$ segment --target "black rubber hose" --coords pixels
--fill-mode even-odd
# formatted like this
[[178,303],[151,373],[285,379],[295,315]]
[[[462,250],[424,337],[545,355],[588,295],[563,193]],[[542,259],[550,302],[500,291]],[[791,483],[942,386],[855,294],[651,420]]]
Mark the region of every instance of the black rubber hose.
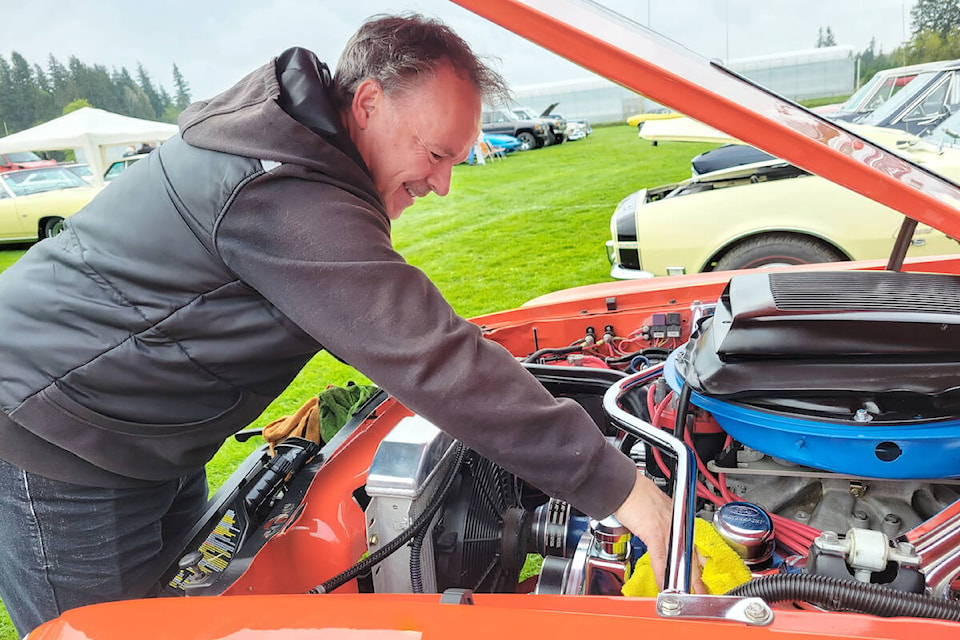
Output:
[[348,569],[309,590],[308,594],[316,594],[329,593],[373,567],[409,541],[421,530],[427,526],[441,506],[445,497],[457,476],[466,453],[466,448],[461,442],[457,442],[457,449],[454,462],[441,488],[433,497],[427,507],[408,528],[377,551],[371,554]]
[[882,585],[842,579],[829,576],[802,573],[773,575],[759,578],[733,589],[726,594],[741,597],[758,597],[769,603],[788,601],[800,601],[809,602],[833,610],[841,610],[886,617],[902,616],[960,621],[960,602],[919,594],[898,591]]
[[423,543],[429,527],[423,527],[414,537],[411,543],[409,570],[410,568],[411,590],[414,593],[423,593],[422,565],[421,556]]
[[565,355],[577,352],[582,350],[582,348],[578,343],[577,345],[573,346],[554,348],[543,348],[534,352],[521,361],[525,363],[533,363],[545,355]]
[[685,440],[685,434],[687,426],[687,417],[689,414],[691,392],[691,388],[689,384],[683,383],[678,399],[674,430],[673,435],[683,443]]
[[616,357],[608,357],[603,359],[609,364],[617,364],[631,361],[636,356],[641,355],[649,358],[664,359],[671,353],[671,350],[660,348],[648,347]]

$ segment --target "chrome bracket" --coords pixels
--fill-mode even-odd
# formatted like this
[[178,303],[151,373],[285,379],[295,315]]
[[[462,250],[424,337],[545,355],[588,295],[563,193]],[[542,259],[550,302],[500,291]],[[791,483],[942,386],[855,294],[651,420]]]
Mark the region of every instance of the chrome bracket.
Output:
[[656,608],[659,615],[672,618],[722,620],[742,623],[754,626],[767,626],[773,622],[774,614],[769,605],[760,598],[731,596],[690,594],[677,591],[664,591],[658,595]]

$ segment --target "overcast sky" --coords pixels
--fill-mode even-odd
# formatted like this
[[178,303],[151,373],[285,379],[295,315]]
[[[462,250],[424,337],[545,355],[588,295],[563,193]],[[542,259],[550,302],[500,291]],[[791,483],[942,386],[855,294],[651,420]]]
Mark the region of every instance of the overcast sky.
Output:
[[[172,64],[176,63],[189,85],[194,99],[211,97],[289,46],[303,46],[313,50],[332,67],[349,34],[367,17],[376,13],[415,10],[446,21],[468,40],[478,52],[500,57],[499,69],[515,87],[549,81],[587,77],[591,74],[529,43],[446,0],[169,0],[158,2],[108,0],[9,2],[0,25],[0,52],[8,61],[12,50],[44,68],[51,53],[65,63],[72,54],[89,65],[101,64],[109,68],[125,66],[133,74],[140,62],[156,82],[173,92]],[[599,0],[607,6],[709,58],[728,60],[814,47],[818,28],[830,26],[839,45],[850,45],[858,51],[867,47],[872,37],[885,52],[894,49],[909,33],[911,0]]]

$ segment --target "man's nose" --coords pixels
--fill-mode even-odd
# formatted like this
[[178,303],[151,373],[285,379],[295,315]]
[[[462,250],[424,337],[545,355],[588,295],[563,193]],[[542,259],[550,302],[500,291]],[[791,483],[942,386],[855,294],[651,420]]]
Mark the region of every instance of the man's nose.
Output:
[[434,169],[428,177],[428,185],[438,196],[446,196],[449,192],[453,165],[452,161],[445,160],[436,165]]

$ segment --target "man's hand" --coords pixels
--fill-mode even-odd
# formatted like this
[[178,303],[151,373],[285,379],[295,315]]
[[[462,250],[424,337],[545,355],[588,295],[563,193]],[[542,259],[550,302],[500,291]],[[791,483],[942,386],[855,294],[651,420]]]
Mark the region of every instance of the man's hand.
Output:
[[[618,520],[646,544],[652,567],[658,585],[662,587],[664,580],[666,556],[672,518],[672,500],[638,469],[636,483],[627,498],[614,514]],[[691,574],[691,583],[695,593],[708,593],[702,581],[699,554],[694,553]]]

